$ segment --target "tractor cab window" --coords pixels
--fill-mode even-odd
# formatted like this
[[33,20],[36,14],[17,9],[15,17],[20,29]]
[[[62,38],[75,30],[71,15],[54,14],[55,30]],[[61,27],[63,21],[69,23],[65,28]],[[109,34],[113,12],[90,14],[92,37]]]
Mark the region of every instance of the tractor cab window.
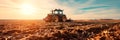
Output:
[[63,12],[60,12],[60,14],[63,14]]
[[55,10],[54,14],[58,14],[57,10],[56,12]]

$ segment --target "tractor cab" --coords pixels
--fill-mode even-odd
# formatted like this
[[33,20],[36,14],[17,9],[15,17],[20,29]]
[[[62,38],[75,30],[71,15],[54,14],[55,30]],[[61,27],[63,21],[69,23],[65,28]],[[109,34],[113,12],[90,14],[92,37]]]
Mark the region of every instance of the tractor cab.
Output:
[[52,14],[61,14],[62,15],[63,14],[63,10],[59,9],[54,9],[56,10],[52,10]]

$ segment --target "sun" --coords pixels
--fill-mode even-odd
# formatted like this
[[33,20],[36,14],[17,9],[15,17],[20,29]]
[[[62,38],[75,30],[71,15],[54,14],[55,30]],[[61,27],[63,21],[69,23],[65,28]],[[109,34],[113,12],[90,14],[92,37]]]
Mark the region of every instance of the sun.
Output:
[[27,4],[22,4],[21,6],[20,4],[21,13],[27,15],[31,15],[35,13],[36,11],[35,7],[33,5]]

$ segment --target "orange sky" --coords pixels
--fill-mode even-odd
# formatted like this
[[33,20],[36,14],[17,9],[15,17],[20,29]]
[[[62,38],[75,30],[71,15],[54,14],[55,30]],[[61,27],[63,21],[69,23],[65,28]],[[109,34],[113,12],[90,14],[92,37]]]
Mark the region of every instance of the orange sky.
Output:
[[[50,13],[51,10],[57,8],[65,9],[64,10],[64,14],[66,14],[68,18],[75,19],[95,19],[99,18],[97,19],[102,18],[112,18],[116,19],[120,17],[119,14],[120,16],[118,8],[115,7],[110,5],[104,4],[92,4],[97,1],[93,0],[88,0],[90,1],[86,0],[87,1],[81,0],[77,1],[73,0],[67,0],[69,1],[61,0],[62,1],[54,0],[0,0],[0,19],[41,19],[45,18],[48,13]],[[110,2],[106,2],[104,3],[108,3]],[[110,1],[113,2],[115,1]]]

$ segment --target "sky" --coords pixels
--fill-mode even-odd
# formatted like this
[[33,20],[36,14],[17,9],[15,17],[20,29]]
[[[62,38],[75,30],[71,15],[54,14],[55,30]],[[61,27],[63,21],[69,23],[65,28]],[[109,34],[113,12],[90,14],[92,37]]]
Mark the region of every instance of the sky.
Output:
[[47,15],[48,14],[49,14],[52,9],[59,8],[64,10],[64,15],[65,13],[67,17],[72,19],[120,19],[120,0],[0,0],[0,19],[42,19],[46,17]]

